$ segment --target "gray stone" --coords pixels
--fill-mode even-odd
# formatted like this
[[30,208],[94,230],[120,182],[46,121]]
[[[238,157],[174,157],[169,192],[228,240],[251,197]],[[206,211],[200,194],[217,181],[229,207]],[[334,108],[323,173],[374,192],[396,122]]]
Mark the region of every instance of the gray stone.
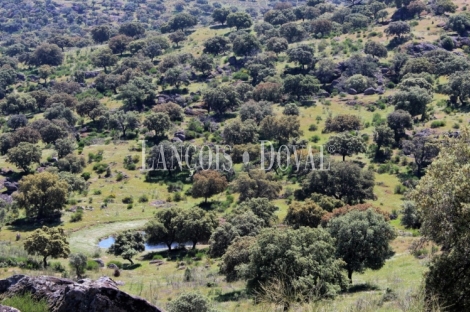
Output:
[[24,81],[26,80],[26,76],[22,73],[17,73],[16,76],[18,80]]
[[28,292],[33,293],[37,299],[45,299],[51,312],[67,312],[71,311],[78,312],[162,312],[162,310],[143,299],[135,296],[130,295],[118,289],[118,285],[115,281],[108,277],[102,277],[95,281],[88,279],[82,279],[75,282],[69,279],[44,276],[31,277],[27,276],[18,279],[19,276],[14,276],[8,280],[0,280],[0,291],[6,299],[7,298]]
[[92,260],[99,264],[100,267],[105,267],[104,261],[101,259],[94,259]]
[[375,89],[370,87],[371,88],[367,88],[364,92],[364,95],[372,95],[376,93],[376,90]]
[[8,182],[4,182],[4,187],[8,189],[6,190],[11,193],[12,192],[14,192],[18,190],[18,183],[16,182],[10,182],[6,181]]
[[15,308],[7,306],[0,305],[0,312],[21,312],[21,311]]
[[348,94],[352,95],[356,95],[357,93],[357,91],[355,89],[351,88],[349,88],[347,92],[348,92]]

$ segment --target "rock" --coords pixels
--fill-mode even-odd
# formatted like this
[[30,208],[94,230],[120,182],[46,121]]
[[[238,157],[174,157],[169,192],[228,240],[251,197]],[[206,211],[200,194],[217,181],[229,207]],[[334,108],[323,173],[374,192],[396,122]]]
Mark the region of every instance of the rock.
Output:
[[117,265],[113,263],[109,263],[107,267],[110,269],[119,269]]
[[162,260],[152,260],[148,263],[151,264],[155,264],[160,265],[164,263],[164,261]]
[[105,267],[104,261],[101,259],[94,259],[92,260],[99,264],[100,267]]
[[237,66],[238,63],[236,57],[234,56],[230,56],[232,57],[229,57],[228,61],[231,66]]
[[8,182],[4,182],[4,187],[8,189],[6,190],[11,193],[17,191],[18,189],[18,183],[16,182],[10,182],[6,181]]
[[390,70],[386,67],[382,67],[380,70],[382,74],[387,74],[389,71]]
[[370,87],[371,88],[367,88],[364,92],[364,95],[372,95],[376,93],[376,90],[375,89]]
[[15,308],[10,307],[6,306],[0,305],[0,311],[3,312],[21,312],[21,311]]
[[420,42],[418,43],[412,43],[406,46],[407,52],[409,54],[413,55],[417,57],[422,55],[426,52],[432,51],[435,50],[440,49],[439,47],[430,43],[426,42]]
[[3,293],[4,297],[10,297],[27,292],[34,293],[35,297],[39,299],[45,299],[48,303],[49,308],[51,312],[67,312],[71,311],[78,312],[162,312],[162,310],[143,299],[126,293],[119,290],[115,281],[108,277],[102,277],[95,281],[88,279],[82,279],[75,282],[69,279],[52,277],[53,276],[41,276],[35,277],[23,276],[19,280],[17,275],[5,280],[0,280],[0,293]]
[[181,138],[175,137],[171,139],[171,142],[178,143],[182,142],[182,140],[180,139]]
[[179,138],[180,140],[184,141],[186,137],[185,136],[184,130],[177,130],[179,131],[175,132],[174,136],[175,138]]
[[16,76],[18,80],[24,81],[26,80],[26,76],[22,73],[17,73]]
[[352,95],[356,95],[357,93],[357,91],[355,89],[351,88],[349,88],[347,92],[348,92],[348,94]]
[[320,90],[317,94],[318,96],[323,97],[329,97],[330,95],[327,91],[323,90]]
[[384,94],[385,93],[385,89],[382,87],[380,87],[375,90],[378,94]]

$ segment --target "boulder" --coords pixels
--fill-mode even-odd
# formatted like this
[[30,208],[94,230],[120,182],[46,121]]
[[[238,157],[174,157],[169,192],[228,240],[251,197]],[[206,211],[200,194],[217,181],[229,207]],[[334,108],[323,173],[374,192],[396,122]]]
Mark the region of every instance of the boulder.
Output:
[[376,93],[376,90],[375,89],[370,87],[371,88],[367,88],[364,92],[364,95],[372,95]]
[[185,134],[184,130],[177,130],[179,131],[175,132],[174,137],[178,138],[182,141],[184,141],[186,137],[185,138]]
[[18,309],[11,307],[0,305],[0,311],[3,312],[21,312]]
[[119,269],[117,265],[113,263],[111,263],[106,266],[110,269]]
[[22,73],[17,73],[16,75],[17,79],[21,81],[25,81],[26,80],[26,76]]
[[84,73],[85,79],[94,78],[98,76],[100,72],[101,71],[87,71],[85,72]]
[[98,258],[99,259],[94,259],[92,260],[99,264],[100,267],[105,267],[104,261],[103,260]]
[[18,183],[16,182],[10,182],[6,181],[8,182],[4,182],[4,187],[8,189],[6,190],[11,193],[12,192],[14,192],[18,190]]
[[33,293],[37,299],[46,299],[50,312],[67,312],[71,311],[78,312],[162,312],[162,310],[143,299],[135,296],[130,295],[118,289],[118,285],[115,281],[108,277],[102,277],[95,281],[88,279],[82,279],[75,282],[69,279],[49,276],[39,276],[35,277],[23,276],[19,279],[18,275],[6,280],[0,280],[0,292],[5,297],[10,297],[28,292]]
[[351,88],[349,88],[347,92],[348,92],[348,94],[352,95],[356,95],[357,93],[357,91],[355,89]]
[[323,97],[329,97],[330,95],[327,91],[323,90],[320,90],[317,94],[318,96]]

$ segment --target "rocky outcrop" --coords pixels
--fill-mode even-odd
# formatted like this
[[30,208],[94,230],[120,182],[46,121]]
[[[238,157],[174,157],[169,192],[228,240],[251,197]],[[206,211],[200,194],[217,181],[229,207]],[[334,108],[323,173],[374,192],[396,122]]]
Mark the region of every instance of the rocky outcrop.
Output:
[[164,311],[154,306],[144,299],[130,295],[118,289],[116,282],[108,277],[102,277],[95,281],[88,279],[82,279],[75,282],[69,279],[46,276],[31,277],[20,275],[16,275],[4,280],[0,280],[0,293],[5,297],[10,297],[28,292],[38,299],[46,299],[51,312],[68,312],[70,311],[79,312],[163,312]]
[[0,312],[21,312],[18,309],[6,306],[0,305]]

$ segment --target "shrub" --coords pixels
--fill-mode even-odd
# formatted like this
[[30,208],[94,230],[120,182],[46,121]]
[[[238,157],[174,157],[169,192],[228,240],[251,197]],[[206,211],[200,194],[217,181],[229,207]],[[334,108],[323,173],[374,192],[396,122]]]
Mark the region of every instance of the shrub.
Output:
[[122,269],[123,265],[122,262],[121,262],[117,260],[111,260],[113,261],[109,261],[107,264],[108,267],[110,264],[114,264],[115,265],[120,269]]
[[127,204],[132,204],[133,202],[133,197],[131,196],[127,196],[122,199],[122,203]]
[[86,270],[95,270],[95,271],[99,270],[99,265],[96,261],[92,260],[87,260]]
[[436,120],[432,122],[430,126],[432,127],[430,128],[437,128],[442,127],[446,125],[446,122],[443,120]]
[[314,143],[316,143],[320,141],[320,136],[318,135],[313,135],[309,140]]
[[65,271],[67,269],[59,262],[54,262],[50,263],[50,267],[53,271],[57,272],[61,272],[60,273]]
[[311,124],[308,129],[310,131],[316,131],[318,128],[319,127],[315,124]]
[[90,179],[91,175],[91,173],[89,172],[83,172],[81,176],[85,181],[88,181]]
[[83,216],[83,212],[80,208],[80,210],[78,210],[74,213],[73,213],[71,217],[70,222],[77,222],[82,220]]
[[149,200],[148,196],[144,194],[145,195],[141,195],[138,199],[139,204],[140,203],[144,203],[149,201]]
[[105,172],[106,172],[106,171],[108,167],[108,165],[103,163],[98,163],[93,166],[93,169],[96,173],[101,174]]
[[394,189],[394,193],[397,194],[404,194],[407,190],[407,189],[404,185],[400,184],[398,185],[396,185]]

